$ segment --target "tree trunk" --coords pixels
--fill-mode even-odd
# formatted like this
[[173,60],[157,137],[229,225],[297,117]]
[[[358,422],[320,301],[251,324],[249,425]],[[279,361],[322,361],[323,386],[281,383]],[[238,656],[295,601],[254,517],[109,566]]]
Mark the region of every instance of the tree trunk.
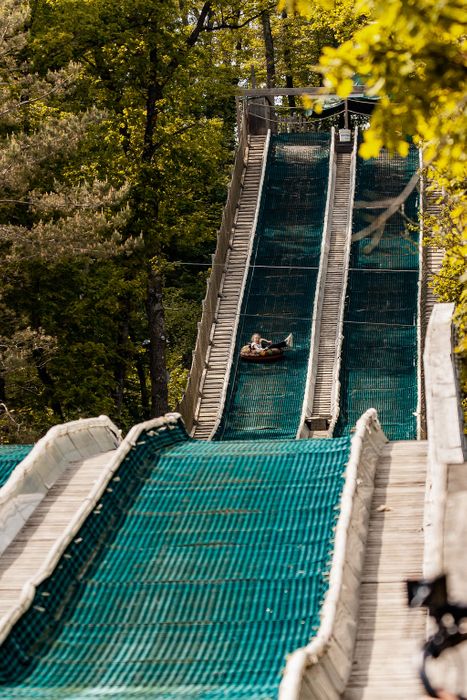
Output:
[[145,128],[141,158],[142,166],[140,177],[141,195],[138,202],[141,209],[139,216],[143,230],[145,263],[147,267],[146,313],[148,324],[148,334],[150,342],[148,351],[149,359],[151,410],[152,417],[163,416],[168,410],[168,394],[165,349],[165,317],[163,305],[163,283],[161,274],[154,269],[153,259],[161,253],[158,237],[159,202],[159,191],[160,183],[157,176],[157,170],[153,165],[153,159],[156,152],[155,134],[158,115],[158,103],[163,97],[163,87],[158,78],[158,49],[154,46],[150,53],[151,73],[147,91]]
[[[55,386],[55,382],[47,370],[44,349],[40,347],[36,347],[32,349],[31,354],[38,376],[44,387],[44,395],[47,402],[54,412],[63,421],[64,417],[60,401],[56,397]],[[40,305],[37,301],[40,297],[41,283],[41,271],[38,266],[32,277],[31,284],[33,291],[33,297],[36,301],[30,308],[30,322],[31,328],[35,331],[39,331],[41,327],[41,312]]]
[[165,317],[163,303],[163,283],[160,275],[151,266],[148,271],[146,307],[150,342],[149,349],[149,366],[151,382],[151,413],[153,417],[160,417],[168,411],[168,395],[166,357]]
[[[145,364],[145,354],[137,351],[134,357],[135,361],[135,366],[140,389],[142,412],[142,416],[144,420],[148,420],[151,416],[149,394],[147,384],[147,380]],[[139,342],[133,329],[130,325],[129,330],[129,335],[132,342],[135,347]]]
[[116,418],[120,420],[124,399],[124,392],[128,361],[129,307],[128,299],[125,299],[120,305],[120,321],[118,325],[117,336],[117,355],[114,372],[115,381],[116,385],[115,390],[115,410]]
[[[147,267],[147,282],[146,311],[148,323],[149,347],[149,360],[151,407],[151,412],[154,417],[159,417],[168,411],[168,375],[166,367],[165,344],[165,317],[163,305],[163,284],[162,275],[154,269],[153,260],[156,256],[162,256],[163,252],[159,237],[159,191],[162,184],[154,164],[154,157],[158,147],[155,136],[158,117],[159,103],[163,97],[164,86],[171,78],[183,57],[183,52],[173,55],[168,64],[159,60],[158,48],[156,44],[149,52],[150,71],[147,89],[145,127],[141,155],[140,191],[135,208],[135,217],[143,232],[145,263]],[[194,27],[186,42],[187,52],[195,45],[211,12],[211,0],[206,0],[203,4]]]
[[[284,63],[287,71],[285,78],[287,88],[293,88],[294,84],[291,66],[292,65],[291,58],[291,52],[288,34],[288,27],[287,20],[288,16],[285,10],[282,13],[282,21],[283,51]],[[295,95],[288,95],[288,104],[291,110],[295,110],[296,106]]]
[[267,81],[267,87],[271,88],[275,87],[276,80],[275,71],[275,67],[274,46],[271,28],[269,12],[266,10],[261,13],[261,17],[265,50]]
[[148,420],[151,415],[150,406],[149,395],[147,387],[146,376],[142,355],[138,354],[135,361],[136,368],[140,389],[141,400],[143,415],[144,420]]
[[55,383],[48,371],[45,365],[44,350],[39,347],[33,349],[32,354],[36,369],[38,375],[45,388],[45,394],[48,402],[53,411],[63,422],[64,418],[60,402],[55,395]]

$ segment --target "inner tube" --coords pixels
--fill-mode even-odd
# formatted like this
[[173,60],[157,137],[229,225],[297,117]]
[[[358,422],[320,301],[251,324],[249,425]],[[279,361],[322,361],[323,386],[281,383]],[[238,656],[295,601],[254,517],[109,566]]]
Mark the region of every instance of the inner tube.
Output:
[[278,360],[284,357],[284,353],[282,349],[276,348],[266,349],[259,352],[252,352],[247,344],[241,350],[240,354],[240,358],[244,361],[256,363],[262,363],[273,362]]

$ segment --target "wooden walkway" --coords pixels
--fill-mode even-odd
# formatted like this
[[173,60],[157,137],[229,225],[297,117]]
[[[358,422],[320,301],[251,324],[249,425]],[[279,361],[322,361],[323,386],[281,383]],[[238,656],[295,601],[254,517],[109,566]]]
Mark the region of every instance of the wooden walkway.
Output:
[[112,450],[70,464],[39,505],[26,524],[0,558],[0,621],[18,602],[24,584],[35,577],[47,560],[58,538],[62,534],[84,502],[90,495],[95,484],[103,469],[116,451]]
[[423,519],[427,450],[427,443],[420,441],[391,442],[384,448],[377,465],[374,494],[370,516],[370,523],[360,595],[360,608],[352,672],[343,700],[420,700],[423,696],[412,658],[424,639],[426,619],[424,612],[411,610],[407,606],[405,579],[421,577],[423,557]]
[[227,255],[226,268],[221,285],[218,307],[216,313],[216,321],[211,330],[211,342],[206,359],[206,370],[203,383],[200,388],[201,398],[192,435],[198,439],[208,439],[216,426],[216,422],[222,407],[223,388],[229,368],[230,349],[235,340],[234,328],[240,308],[245,268],[248,263],[248,254],[254,229],[263,165],[266,136],[250,136],[242,191],[233,229],[230,249]]
[[317,371],[312,408],[312,420],[330,421],[332,414],[332,405],[339,350],[339,319],[342,312],[341,308],[346,277],[343,273],[347,263],[345,259],[348,249],[347,242],[348,230],[352,213],[351,200],[351,163],[352,155],[348,153],[336,153],[336,175],[330,232],[330,243],[325,281],[319,337]]

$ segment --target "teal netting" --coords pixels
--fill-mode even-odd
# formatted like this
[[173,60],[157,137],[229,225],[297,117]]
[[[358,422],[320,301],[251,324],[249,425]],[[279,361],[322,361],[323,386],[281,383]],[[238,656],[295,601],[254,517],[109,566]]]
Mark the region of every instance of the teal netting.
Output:
[[[362,413],[370,407],[376,408],[384,430],[390,439],[416,439],[417,379],[417,327],[418,261],[418,232],[409,223],[417,224],[418,193],[414,192],[405,203],[403,211],[395,214],[387,223],[381,240],[366,238],[352,244],[346,309],[344,321],[344,340],[342,357],[340,413],[336,435],[348,434]],[[408,158],[390,157],[383,151],[379,158],[366,161],[358,159],[353,233],[360,231],[385,209],[384,201],[400,193],[418,166],[418,151],[412,146]],[[373,207],[361,207],[362,202],[373,203]],[[379,201],[384,205],[378,208],[375,204]]]
[[[262,200],[236,338],[235,359],[232,367],[222,421],[216,435],[218,440],[294,438],[300,421],[307,371],[314,295],[319,266],[329,167],[330,133],[297,133],[272,136],[268,159]],[[267,365],[243,363],[239,358],[240,348],[249,342],[253,332],[259,332],[266,338],[278,341],[293,332],[295,346],[282,361]]]
[[103,497],[67,551],[53,575],[39,587],[33,605],[15,627],[0,655],[0,698],[80,699],[106,696],[118,700],[135,697],[208,699],[233,698],[263,699],[275,697],[286,654],[307,642],[318,626],[320,606],[326,590],[333,534],[349,451],[349,438],[330,440],[210,443],[187,440],[182,426],[143,435],[121,466]]
[[32,445],[0,445],[0,488],[7,481],[11,473],[16,466],[20,462],[25,458],[32,448]]

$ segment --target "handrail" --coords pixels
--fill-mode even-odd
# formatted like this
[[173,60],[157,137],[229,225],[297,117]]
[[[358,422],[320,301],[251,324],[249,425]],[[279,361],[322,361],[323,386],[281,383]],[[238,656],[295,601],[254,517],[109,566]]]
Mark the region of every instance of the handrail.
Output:
[[279,690],[279,700],[339,700],[347,682],[351,669],[356,630],[359,601],[359,588],[363,567],[364,553],[369,523],[369,513],[374,487],[374,477],[376,465],[381,450],[387,439],[382,430],[375,409],[370,409],[358,419],[352,440],[350,456],[346,471],[339,516],[335,533],[335,540],[329,580],[329,586],[321,612],[321,623],[317,634],[307,646],[297,649],[288,658]]
[[[417,429],[417,439],[419,440],[426,437],[423,424],[424,422],[422,414],[424,397],[423,386],[423,325],[424,327],[423,318],[425,303],[425,273],[426,259],[423,242],[424,234],[424,225],[423,221],[424,213],[424,182],[422,177],[420,177],[419,232],[418,246],[419,264],[417,299],[417,407],[416,411]],[[423,151],[419,148],[419,163],[420,173],[423,173]]]
[[262,166],[254,219],[252,225],[245,264],[242,284],[238,300],[237,312],[235,316],[235,320],[232,332],[232,342],[230,346],[230,350],[224,378],[217,416],[212,430],[209,439],[213,438],[219,426],[223,413],[229,382],[231,370],[233,364],[235,348],[235,341],[240,320],[240,313],[249,272],[249,267],[256,231],[262,199],[271,134],[271,130],[268,129],[264,145]]
[[72,461],[84,459],[116,448],[120,442],[120,431],[106,415],[97,418],[81,419],[52,427],[33,447],[29,454],[17,465],[7,481],[0,490],[0,555],[10,545],[50,489]]
[[[4,642],[13,627],[33,602],[36,590],[40,583],[51,575],[63,554],[78,532],[85,520],[91,513],[102,496],[109,482],[122,463],[129,451],[133,448],[142,432],[179,425],[181,417],[176,412],[159,418],[135,425],[116,449],[98,478],[89,494],[73,517],[61,536],[54,544],[48,555],[35,575],[28,580],[23,587],[18,603],[11,608],[10,612],[0,619],[0,646]],[[65,429],[69,424],[56,427]],[[91,421],[100,419],[87,419]],[[108,424],[112,423],[107,418]]]
[[304,433],[305,419],[312,409],[318,366],[318,358],[320,331],[329,253],[330,249],[332,221],[336,176],[335,130],[332,126],[330,149],[327,198],[323,226],[323,235],[320,254],[320,262],[313,307],[310,341],[310,349],[302,412],[296,438],[305,437]]
[[448,465],[461,464],[466,460],[465,441],[456,373],[454,363],[454,346],[452,328],[452,318],[455,304],[444,303],[434,305],[428,326],[424,355],[425,389],[428,439],[428,457],[427,486],[425,510],[425,575],[430,578],[438,575],[444,570],[443,559],[444,517],[447,495]]
[[347,291],[349,266],[352,238],[353,212],[353,208],[355,193],[358,138],[358,127],[355,127],[354,141],[351,160],[350,171],[350,190],[349,201],[350,213],[347,230],[345,255],[344,256],[344,264],[342,292],[339,307],[338,327],[336,347],[336,356],[337,360],[334,366],[333,381],[333,391],[331,401],[331,412],[332,416],[329,427],[328,434],[332,437],[340,412],[340,374],[342,355],[343,342],[344,336],[343,332],[345,309],[345,302]]
[[177,408],[183,417],[188,432],[190,433],[194,425],[200,386],[205,368],[206,358],[212,326],[215,321],[215,313],[225,265],[226,256],[230,242],[242,186],[243,174],[245,167],[245,154],[248,144],[247,118],[243,115],[239,132],[239,138],[232,175],[220,228],[218,233],[216,250],[213,256],[211,273],[207,285],[205,297],[202,303],[202,320],[198,323],[197,336],[188,382],[183,396]]

